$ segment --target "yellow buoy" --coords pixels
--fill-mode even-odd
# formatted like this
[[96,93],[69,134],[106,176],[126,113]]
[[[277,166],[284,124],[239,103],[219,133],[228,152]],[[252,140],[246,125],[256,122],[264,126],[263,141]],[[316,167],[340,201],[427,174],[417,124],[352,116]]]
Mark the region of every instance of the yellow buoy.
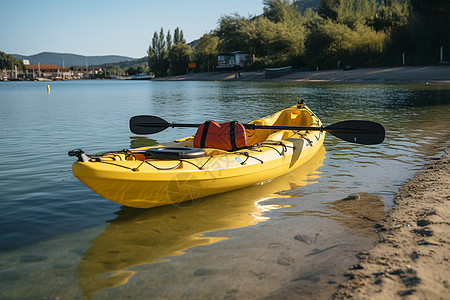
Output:
[[47,85],[47,92],[50,93],[50,85]]

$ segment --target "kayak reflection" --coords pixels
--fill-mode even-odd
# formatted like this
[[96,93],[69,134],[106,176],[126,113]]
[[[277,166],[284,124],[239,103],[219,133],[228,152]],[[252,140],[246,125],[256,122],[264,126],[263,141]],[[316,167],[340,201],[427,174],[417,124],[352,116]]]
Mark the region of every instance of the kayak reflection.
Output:
[[326,153],[323,146],[317,154],[306,163],[293,171],[271,181],[238,190],[180,204],[176,206],[171,205],[150,209],[138,209],[123,207],[115,214],[119,215],[91,242],[92,246],[86,251],[77,269],[80,286],[84,297],[89,299],[100,290],[125,284],[137,271],[130,268],[140,265],[168,261],[170,256],[182,255],[187,249],[201,245],[209,245],[228,238],[204,236],[207,232],[244,227],[253,225],[268,219],[264,217],[264,211],[286,207],[277,205],[264,205],[264,200],[276,197],[290,197],[284,191],[314,183],[314,179],[320,177],[316,169],[321,166]]

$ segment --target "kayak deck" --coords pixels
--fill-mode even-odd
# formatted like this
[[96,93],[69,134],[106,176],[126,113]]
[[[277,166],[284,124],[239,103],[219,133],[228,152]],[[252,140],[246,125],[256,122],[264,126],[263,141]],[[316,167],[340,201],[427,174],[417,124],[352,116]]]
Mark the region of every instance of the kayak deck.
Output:
[[[145,150],[164,146],[169,147],[193,147],[193,136],[177,140],[171,143],[107,153],[91,157],[88,161],[76,161],[73,165],[73,173],[77,178],[91,189],[103,197],[126,206],[141,208],[147,208],[170,204],[174,204],[210,195],[229,191],[254,184],[279,176],[296,168],[311,158],[322,146],[325,134],[321,131],[299,131],[264,129],[246,130],[249,147],[236,151],[227,151],[204,147],[205,157],[178,159],[156,159],[145,155]],[[320,127],[322,124],[315,114],[304,105],[285,109],[271,116],[250,122],[257,125],[314,126]]]

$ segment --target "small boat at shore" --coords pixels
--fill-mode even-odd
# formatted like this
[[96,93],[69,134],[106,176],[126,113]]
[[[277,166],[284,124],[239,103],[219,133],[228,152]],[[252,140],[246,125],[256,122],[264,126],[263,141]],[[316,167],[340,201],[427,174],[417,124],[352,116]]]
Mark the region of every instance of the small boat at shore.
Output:
[[[317,116],[306,105],[302,103],[282,110],[268,117],[253,121],[248,124],[233,122],[218,124],[184,124],[168,123],[158,117],[150,116],[135,116],[130,121],[130,127],[133,133],[144,134],[155,133],[170,127],[198,127],[196,135],[180,139],[170,143],[153,146],[109,152],[97,155],[86,155],[82,149],[70,150],[69,155],[79,158],[72,166],[74,176],[91,189],[103,197],[126,206],[138,208],[148,208],[178,203],[211,195],[226,192],[256,184],[281,175],[301,166],[318,152],[322,147],[326,131],[340,138],[353,142],[364,144],[375,144],[384,140],[384,129],[380,124],[367,121],[344,121],[325,127]],[[214,144],[214,139],[218,135],[214,128],[221,130],[226,127],[226,139]],[[227,148],[231,137],[231,149]]]

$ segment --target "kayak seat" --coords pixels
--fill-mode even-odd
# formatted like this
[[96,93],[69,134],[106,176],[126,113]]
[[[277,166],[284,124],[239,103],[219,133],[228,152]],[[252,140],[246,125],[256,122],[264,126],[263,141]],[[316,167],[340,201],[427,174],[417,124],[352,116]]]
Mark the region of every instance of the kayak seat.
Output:
[[311,116],[307,111],[298,109],[299,110],[289,110],[283,111],[272,125],[291,126],[310,126],[312,122],[312,120]]
[[[275,125],[280,126],[311,126],[312,122],[312,118],[310,114],[305,110],[299,109],[293,109],[289,110],[286,110],[274,115],[270,118],[268,118],[261,120],[257,120],[250,123],[258,125],[267,125],[271,126]],[[293,132],[290,130],[281,130],[262,129],[258,130],[247,130],[247,140],[249,145],[252,145],[266,141],[267,139],[274,140],[282,140],[287,138],[292,135]]]

